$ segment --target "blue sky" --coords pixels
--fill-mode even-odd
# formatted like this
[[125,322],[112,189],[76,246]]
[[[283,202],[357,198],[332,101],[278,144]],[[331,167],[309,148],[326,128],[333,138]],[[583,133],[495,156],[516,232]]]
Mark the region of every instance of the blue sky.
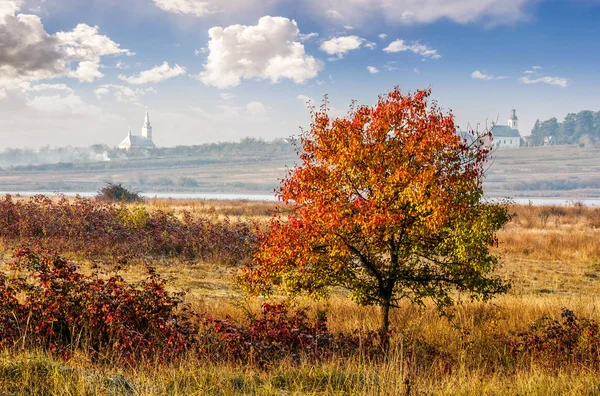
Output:
[[118,145],[131,125],[135,134],[141,126],[145,107],[150,109],[156,143],[161,146],[235,140],[248,136],[270,139],[290,136],[311,122],[304,102],[309,98],[318,103],[325,93],[330,97],[333,115],[343,116],[352,98],[366,105],[396,85],[407,91],[431,87],[435,98],[444,109],[452,110],[460,127],[496,121],[504,123],[513,105],[517,110],[522,135],[528,135],[536,118],[544,119],[586,109],[600,110],[600,25],[600,0],[299,0],[0,0],[0,80],[0,148],[103,144]]

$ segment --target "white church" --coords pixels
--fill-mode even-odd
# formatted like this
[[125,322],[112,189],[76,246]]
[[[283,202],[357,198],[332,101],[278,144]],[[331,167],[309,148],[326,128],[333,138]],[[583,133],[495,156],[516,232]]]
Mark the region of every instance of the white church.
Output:
[[119,145],[119,149],[123,149],[128,151],[132,149],[151,149],[155,148],[152,138],[152,127],[150,123],[149,115],[148,111],[146,111],[144,123],[142,127],[142,136],[132,135],[131,126],[127,136]]
[[518,129],[518,119],[516,115],[516,110],[512,108],[511,114],[508,120],[508,125],[493,125],[492,130],[492,139],[493,137],[492,146],[495,148],[517,148],[521,146],[521,136]]

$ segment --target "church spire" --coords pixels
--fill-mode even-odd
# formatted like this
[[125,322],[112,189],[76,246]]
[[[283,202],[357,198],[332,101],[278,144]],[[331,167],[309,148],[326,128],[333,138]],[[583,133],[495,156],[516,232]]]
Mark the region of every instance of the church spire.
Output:
[[144,126],[147,127],[151,126],[150,125],[149,113],[148,109],[146,109],[145,118]]
[[518,130],[518,118],[516,114],[516,110],[514,107],[511,112],[511,116],[509,118],[508,123],[509,127],[510,127],[515,130]]
[[142,129],[142,136],[147,139],[147,140],[152,141],[152,127],[150,123],[149,114],[148,110],[146,110],[144,123]]

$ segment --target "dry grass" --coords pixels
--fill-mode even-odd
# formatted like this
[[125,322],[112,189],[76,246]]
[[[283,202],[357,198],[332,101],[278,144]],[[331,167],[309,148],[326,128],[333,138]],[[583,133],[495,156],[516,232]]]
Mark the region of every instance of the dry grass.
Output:
[[[134,368],[93,365],[82,355],[66,363],[41,352],[33,351],[0,355],[0,394],[74,394],[191,395],[218,394],[294,395],[307,394],[395,395],[418,394],[462,395],[511,395],[600,394],[600,373],[588,366],[557,367],[548,362],[524,361],[507,365],[507,352],[498,347],[497,336],[525,330],[527,326],[543,316],[559,318],[562,307],[568,307],[580,316],[600,320],[600,251],[600,209],[573,206],[569,208],[514,206],[516,217],[499,235],[501,243],[497,251],[502,257],[503,266],[500,273],[514,282],[510,293],[486,304],[465,302],[455,307],[453,321],[440,316],[434,309],[407,305],[391,313],[394,335],[388,360],[374,361],[359,356],[351,359],[332,358],[316,365],[287,362],[265,369],[227,364],[208,363],[194,356],[162,365],[147,363]],[[173,278],[172,290],[189,289],[187,300],[196,310],[218,317],[230,316],[242,322],[246,317],[245,310],[258,311],[262,300],[246,301],[229,281],[235,270],[206,263],[187,264],[166,262],[154,263],[162,275]],[[328,300],[316,302],[297,297],[295,303],[314,311],[324,309],[328,312],[328,326],[333,332],[377,329],[379,324],[379,313],[376,308],[360,307],[351,302],[342,291],[335,291]],[[151,208],[192,211],[195,215],[240,216],[259,220],[267,218],[275,204],[247,202],[240,203],[212,201],[153,201],[146,203]],[[421,339],[436,352],[427,359],[415,360],[413,336]],[[127,279],[136,280],[145,275],[138,265],[120,270]]]

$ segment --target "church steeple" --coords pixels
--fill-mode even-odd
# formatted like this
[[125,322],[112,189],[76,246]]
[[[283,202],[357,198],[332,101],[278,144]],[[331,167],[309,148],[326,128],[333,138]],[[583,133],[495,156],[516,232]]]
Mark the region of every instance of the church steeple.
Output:
[[513,108],[511,112],[511,115],[508,120],[508,126],[512,128],[510,129],[517,130],[518,130],[518,118],[516,114],[516,109]]
[[150,123],[149,114],[148,110],[146,110],[145,119],[142,129],[142,136],[150,141],[152,141],[152,127]]

